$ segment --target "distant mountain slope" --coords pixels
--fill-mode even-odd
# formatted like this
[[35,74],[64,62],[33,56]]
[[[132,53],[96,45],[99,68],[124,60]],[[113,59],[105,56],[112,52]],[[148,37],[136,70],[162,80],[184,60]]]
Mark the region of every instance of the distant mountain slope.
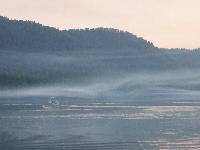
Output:
[[49,27],[30,21],[24,21],[10,20],[4,17],[0,17],[0,88],[6,88],[47,85],[52,84],[65,84],[69,85],[74,84],[79,84],[85,82],[91,82],[105,80],[122,78],[129,74],[136,74],[144,72],[148,74],[154,72],[154,73],[166,71],[176,71],[180,69],[193,69],[196,71],[200,65],[200,54],[198,49],[195,51],[190,51],[183,49],[175,49],[171,50],[167,49],[161,49],[156,47],[151,43],[130,33],[113,29],[104,28],[73,30],[65,30],[61,31],[57,29]]
[[7,49],[34,50],[70,50],[77,49],[75,50],[92,49],[135,49],[139,50],[150,49],[155,48],[152,43],[149,42],[130,33],[114,29],[104,28],[88,29],[60,30],[50,27],[44,26],[35,22],[27,21],[10,20],[5,17],[0,17],[0,49]]

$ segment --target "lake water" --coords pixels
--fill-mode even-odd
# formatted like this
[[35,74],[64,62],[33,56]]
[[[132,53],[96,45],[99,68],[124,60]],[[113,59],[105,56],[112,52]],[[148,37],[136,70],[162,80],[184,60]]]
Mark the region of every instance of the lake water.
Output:
[[29,150],[34,149],[45,150],[78,149],[88,150],[109,149],[138,149],[136,150],[145,149],[200,149],[200,101],[198,101],[198,95],[190,98],[183,95],[184,99],[180,96],[175,99],[164,96],[162,101],[162,96],[157,100],[151,99],[143,101],[139,100],[117,100],[119,101],[111,100],[78,99],[63,97],[57,97],[59,105],[55,106],[48,103],[49,97],[35,97],[37,96],[10,98],[7,97],[1,98],[0,105],[0,150]]

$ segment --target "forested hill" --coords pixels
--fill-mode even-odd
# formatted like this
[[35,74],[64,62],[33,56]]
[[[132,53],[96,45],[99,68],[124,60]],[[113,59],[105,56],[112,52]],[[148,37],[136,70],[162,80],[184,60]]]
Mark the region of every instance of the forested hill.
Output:
[[190,70],[188,69],[198,70],[200,66],[200,50],[192,51],[192,52],[185,49],[174,49],[170,50],[157,48],[151,43],[130,33],[114,29],[103,28],[74,30],[60,30],[42,25],[34,22],[28,21],[11,20],[5,17],[0,17],[0,88],[9,88],[35,86],[59,84],[81,84],[85,82],[92,82],[98,80],[105,80],[122,78],[130,74],[137,74],[143,72],[158,72],[179,70],[183,69]]
[[31,21],[11,20],[5,17],[0,17],[0,49],[19,50],[73,50],[96,49],[136,49],[138,50],[151,49],[155,48],[152,43],[149,42],[130,33],[114,29],[108,28],[83,29],[61,30],[43,25]]

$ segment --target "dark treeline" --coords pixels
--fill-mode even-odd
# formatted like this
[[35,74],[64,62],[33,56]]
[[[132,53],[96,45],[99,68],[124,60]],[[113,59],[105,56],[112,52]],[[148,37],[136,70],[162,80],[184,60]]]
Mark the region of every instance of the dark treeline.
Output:
[[89,80],[99,80],[109,78],[113,78],[117,76],[122,76],[126,74],[136,73],[140,71],[144,71],[148,72],[166,70],[176,70],[181,68],[185,68],[189,69],[193,68],[198,69],[200,65],[200,54],[198,49],[191,51],[184,49],[161,49],[156,47],[151,43],[130,33],[114,29],[108,28],[61,30],[63,31],[50,27],[44,26],[35,22],[27,21],[10,20],[5,17],[0,17],[0,88],[20,87],[41,85],[57,83],[70,84],[85,82]]
[[60,30],[50,27],[44,26],[38,23],[27,21],[10,20],[4,17],[0,17],[0,49],[16,49],[23,50],[21,49],[32,50],[68,50],[101,49],[123,49],[121,48],[130,49],[135,49],[154,48],[153,44],[141,38],[138,38],[134,35],[127,32],[122,31],[115,29],[103,28],[87,29]]

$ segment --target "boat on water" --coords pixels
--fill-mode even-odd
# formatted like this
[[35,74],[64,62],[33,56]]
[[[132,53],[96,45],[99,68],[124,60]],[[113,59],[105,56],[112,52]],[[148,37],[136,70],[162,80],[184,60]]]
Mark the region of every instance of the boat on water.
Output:
[[60,104],[58,100],[54,97],[50,97],[48,101],[48,104],[42,106],[42,108],[46,110],[57,109],[60,107]]

